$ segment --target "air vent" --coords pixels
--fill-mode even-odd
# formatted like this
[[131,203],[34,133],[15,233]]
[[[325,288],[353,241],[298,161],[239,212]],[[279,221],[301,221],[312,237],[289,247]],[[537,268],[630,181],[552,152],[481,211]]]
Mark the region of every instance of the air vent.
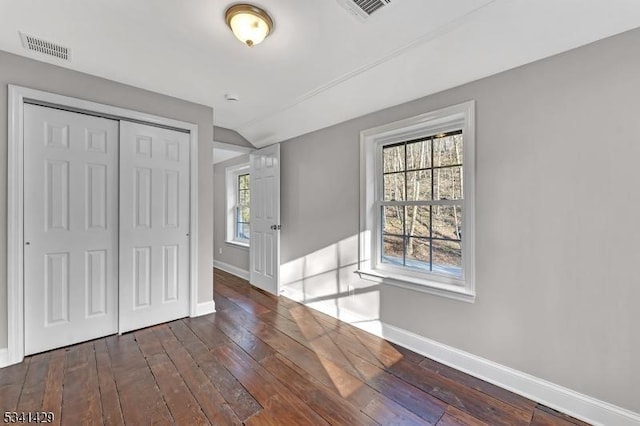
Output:
[[37,52],[51,56],[68,61],[70,60],[70,50],[66,47],[60,45],[46,40],[31,36],[20,32],[20,36],[22,41],[23,47],[28,50]]
[[337,0],[339,3],[353,14],[362,20],[366,20],[369,16],[383,7],[391,3],[392,0]]

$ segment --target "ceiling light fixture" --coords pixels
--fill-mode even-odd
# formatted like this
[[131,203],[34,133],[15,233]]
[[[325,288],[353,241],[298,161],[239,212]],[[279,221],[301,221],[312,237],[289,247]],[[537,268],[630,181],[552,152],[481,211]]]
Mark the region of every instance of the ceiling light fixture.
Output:
[[255,6],[247,4],[237,4],[228,8],[225,14],[227,24],[238,39],[250,47],[260,43],[269,35],[273,28],[273,22],[267,12]]

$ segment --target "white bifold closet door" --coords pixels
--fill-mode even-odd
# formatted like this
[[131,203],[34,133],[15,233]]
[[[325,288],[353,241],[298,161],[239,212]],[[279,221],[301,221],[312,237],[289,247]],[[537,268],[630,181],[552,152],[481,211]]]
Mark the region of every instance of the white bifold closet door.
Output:
[[24,262],[25,354],[31,354],[111,334],[117,333],[118,247],[118,121],[44,107],[24,104]]
[[189,177],[189,135],[178,131],[27,104],[24,108],[24,252],[25,354],[31,354],[184,317],[189,315]]
[[189,200],[189,163],[190,159],[189,134],[137,123],[120,121],[120,240],[119,244],[120,292],[119,299],[120,333],[184,317],[189,315]]

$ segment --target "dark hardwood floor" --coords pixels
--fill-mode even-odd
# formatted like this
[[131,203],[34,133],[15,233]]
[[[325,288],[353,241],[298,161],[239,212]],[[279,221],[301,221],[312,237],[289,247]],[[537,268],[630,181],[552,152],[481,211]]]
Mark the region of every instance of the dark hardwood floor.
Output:
[[323,425],[399,425],[570,425],[583,423],[524,398],[445,366],[285,298],[278,299],[253,288],[245,281],[224,272],[215,270],[215,297],[218,313],[193,319],[184,319],[119,336],[113,336],[27,357],[23,363],[0,370],[0,408],[2,412],[53,412],[56,424],[70,425],[93,424],[118,425],[172,424]]

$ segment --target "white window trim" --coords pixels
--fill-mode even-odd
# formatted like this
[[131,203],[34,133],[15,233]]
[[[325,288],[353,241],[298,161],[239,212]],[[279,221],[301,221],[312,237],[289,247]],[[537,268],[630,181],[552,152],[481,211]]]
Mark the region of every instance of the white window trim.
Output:
[[249,163],[243,163],[238,165],[230,166],[225,169],[226,215],[226,243],[248,249],[250,246],[250,240],[245,240],[237,239],[235,229],[236,223],[235,212],[238,202],[237,198],[238,190],[238,176],[251,172]]
[[[361,278],[468,302],[475,302],[475,133],[475,100],[362,131],[360,145],[360,209],[359,264],[357,272]],[[376,195],[381,192],[382,181],[379,170],[381,166],[382,146],[392,143],[405,141],[454,129],[462,129],[464,140],[463,145],[464,163],[463,172],[464,182],[462,259],[463,265],[463,279],[456,279],[427,272],[412,271],[407,268],[380,263],[380,237],[379,208]]]

